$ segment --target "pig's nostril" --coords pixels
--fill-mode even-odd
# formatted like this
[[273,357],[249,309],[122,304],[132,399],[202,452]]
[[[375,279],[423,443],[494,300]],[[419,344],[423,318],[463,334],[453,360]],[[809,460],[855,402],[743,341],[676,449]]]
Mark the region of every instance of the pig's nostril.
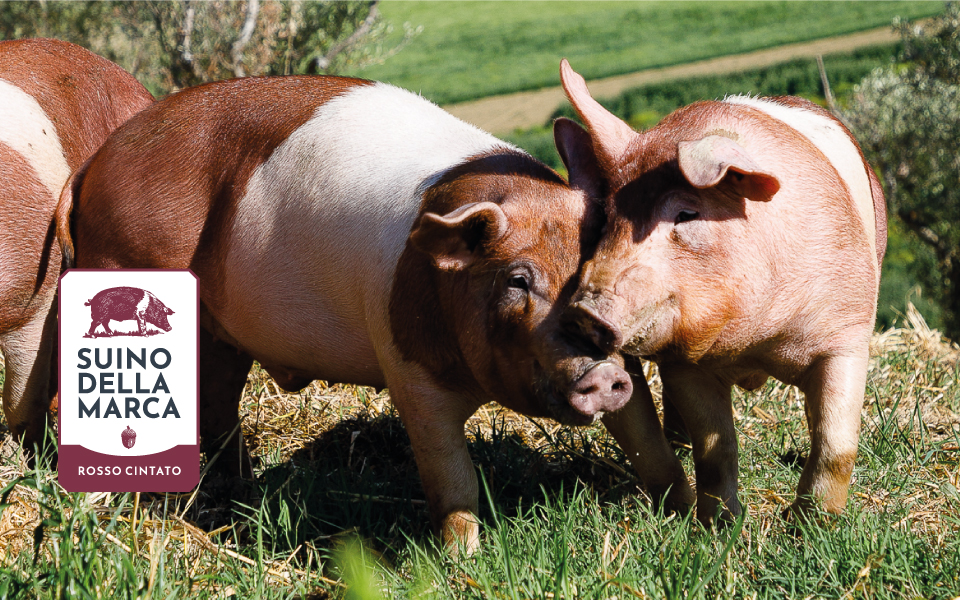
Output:
[[593,366],[575,382],[569,398],[571,406],[580,413],[586,415],[592,415],[602,412],[613,412],[622,407],[629,399],[632,394],[632,383],[627,373],[614,364],[604,361]]
[[571,305],[565,316],[568,329],[583,341],[591,344],[605,354],[609,354],[619,349],[622,344],[622,336],[618,327],[601,315],[592,301],[588,300],[582,300]]

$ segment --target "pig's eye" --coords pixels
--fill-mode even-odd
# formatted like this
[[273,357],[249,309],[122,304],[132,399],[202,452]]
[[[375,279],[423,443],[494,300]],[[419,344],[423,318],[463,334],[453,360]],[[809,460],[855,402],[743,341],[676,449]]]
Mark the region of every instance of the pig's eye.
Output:
[[699,213],[697,211],[686,209],[681,209],[677,215],[675,221],[675,225],[678,224],[683,223],[697,219],[699,217]]
[[512,275],[507,281],[507,287],[519,289],[523,291],[529,291],[528,281],[524,276],[520,275]]

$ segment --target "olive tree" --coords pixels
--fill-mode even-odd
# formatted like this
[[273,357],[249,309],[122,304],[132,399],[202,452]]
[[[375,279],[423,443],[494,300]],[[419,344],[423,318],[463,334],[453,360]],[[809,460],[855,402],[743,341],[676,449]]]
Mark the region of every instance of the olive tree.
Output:
[[960,4],[948,3],[943,14],[923,23],[898,22],[894,25],[902,36],[903,50],[898,63],[875,71],[856,88],[853,102],[844,115],[859,139],[868,158],[879,170],[891,216],[897,219],[936,255],[937,272],[918,274],[930,290],[936,293],[944,311],[945,333],[954,339],[960,339],[960,144]]
[[388,47],[383,43],[392,26],[384,22],[379,11],[379,0],[351,1],[264,0],[150,0],[138,2],[0,2],[0,38],[55,37],[77,43],[122,65],[158,95],[193,85],[226,78],[259,75],[336,73],[383,61],[404,46],[419,31],[404,23],[405,33],[400,42]]

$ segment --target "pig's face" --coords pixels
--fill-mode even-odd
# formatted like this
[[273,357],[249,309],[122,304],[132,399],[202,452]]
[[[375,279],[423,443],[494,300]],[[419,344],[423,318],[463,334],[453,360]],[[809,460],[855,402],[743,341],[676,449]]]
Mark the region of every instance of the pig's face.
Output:
[[[589,192],[568,185],[543,166],[532,167],[528,157],[498,155],[476,160],[432,187],[425,199],[426,211],[411,235],[411,245],[432,258],[430,277],[435,281],[438,299],[435,314],[447,323],[436,323],[432,331],[421,331],[420,339],[445,339],[460,356],[455,358],[408,350],[407,356],[427,366],[447,387],[467,389],[479,387],[502,404],[527,415],[551,417],[564,424],[586,425],[605,413],[619,409],[630,397],[633,386],[618,354],[605,352],[566,333],[562,314],[577,288],[579,271],[597,242],[603,222],[602,212]],[[409,347],[405,334],[394,318],[394,333],[400,347]],[[464,198],[472,201],[457,206],[445,205]],[[396,291],[391,308],[398,307]]]
[[167,315],[169,313],[163,311],[168,311],[170,309],[165,309],[155,316],[152,322],[159,328],[166,332],[170,332],[171,328]]
[[612,197],[610,223],[593,259],[585,265],[580,290],[568,315],[595,344],[610,351],[622,347],[626,352],[649,357],[666,351],[695,360],[713,346],[724,327],[736,318],[744,297],[750,298],[750,280],[742,274],[770,271],[764,260],[771,255],[764,246],[769,236],[759,234],[755,227],[765,209],[753,201],[768,200],[777,189],[776,181],[760,171],[730,138],[708,135],[698,140],[681,141],[654,130],[623,175],[631,180]]
[[606,411],[615,410],[630,397],[631,382],[623,371],[621,357],[573,343],[563,334],[561,309],[570,301],[577,286],[577,272],[594,245],[601,225],[598,212],[584,194],[555,185],[538,184],[501,204],[508,224],[506,233],[489,246],[486,256],[470,269],[468,296],[476,302],[462,317],[459,338],[468,364],[487,364],[484,370],[494,375],[483,386],[503,399],[501,403],[526,414],[549,416],[564,424],[587,424]]
[[145,316],[148,321],[163,331],[168,332],[172,329],[168,319],[168,315],[173,314],[173,311],[164,305],[160,300],[155,297],[151,297],[149,306]]
[[583,79],[564,61],[560,67],[564,88],[578,112],[590,126],[600,168],[599,177],[608,183],[607,212],[608,224],[592,260],[585,264],[579,290],[566,314],[572,333],[581,335],[606,352],[622,350],[642,356],[654,356],[669,352],[695,361],[712,347],[725,328],[734,325],[744,302],[760,301],[751,288],[750,273],[769,273],[777,254],[770,247],[779,235],[765,206],[779,190],[779,181],[760,166],[733,130],[738,123],[735,115],[721,115],[716,103],[697,103],[668,115],[655,129],[638,134],[591,98]]

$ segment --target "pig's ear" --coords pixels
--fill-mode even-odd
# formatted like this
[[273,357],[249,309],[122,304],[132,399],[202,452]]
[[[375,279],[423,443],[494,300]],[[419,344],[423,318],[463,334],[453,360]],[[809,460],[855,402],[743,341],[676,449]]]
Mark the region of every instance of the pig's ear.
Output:
[[712,187],[723,181],[729,171],[737,174],[731,181],[742,196],[752,200],[769,201],[781,186],[776,177],[760,168],[745,149],[730,138],[719,135],[709,135],[700,140],[680,142],[678,146],[678,158],[680,168],[684,176],[694,187],[702,189]]
[[469,266],[481,254],[484,245],[503,236],[507,232],[508,224],[506,216],[498,205],[490,202],[480,202],[465,205],[443,216],[433,213],[423,213],[418,226],[411,232],[410,241],[415,248],[430,255],[439,269],[452,271],[461,270]]
[[605,166],[612,167],[623,154],[638,135],[629,125],[610,112],[592,98],[583,77],[574,71],[566,59],[562,59],[560,69],[561,84],[570,102],[590,131],[597,155]]
[[569,183],[573,187],[584,191],[594,198],[602,197],[604,180],[590,135],[577,123],[561,116],[554,123],[554,140],[559,155],[568,172]]

